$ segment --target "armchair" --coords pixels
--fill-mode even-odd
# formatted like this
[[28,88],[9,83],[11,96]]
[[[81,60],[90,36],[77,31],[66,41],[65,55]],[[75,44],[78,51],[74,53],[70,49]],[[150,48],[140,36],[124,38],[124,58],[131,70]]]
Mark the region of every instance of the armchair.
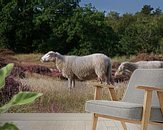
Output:
[[121,101],[116,101],[98,100],[100,96],[99,95],[97,91],[96,94],[96,100],[92,100],[86,101],[85,107],[85,111],[93,113],[92,128],[92,130],[96,130],[97,120],[98,122],[98,117],[108,118],[111,119],[120,121],[122,125],[124,130],[127,130],[126,122],[127,123],[141,124],[141,130],[147,130],[148,126],[148,124],[157,125],[159,126],[159,128],[163,129],[163,69],[138,69],[136,70],[135,70],[130,79],[127,88],[126,92],[123,97]]

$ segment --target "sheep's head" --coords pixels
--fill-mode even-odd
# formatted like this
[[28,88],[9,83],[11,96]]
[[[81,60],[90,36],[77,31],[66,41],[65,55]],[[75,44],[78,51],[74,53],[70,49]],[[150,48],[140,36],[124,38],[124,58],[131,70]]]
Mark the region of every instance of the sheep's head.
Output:
[[115,76],[121,75],[125,73],[129,73],[128,67],[130,63],[128,62],[123,62],[118,68],[116,72],[115,71]]
[[41,57],[41,61],[44,62],[55,61],[57,53],[52,51],[50,51]]

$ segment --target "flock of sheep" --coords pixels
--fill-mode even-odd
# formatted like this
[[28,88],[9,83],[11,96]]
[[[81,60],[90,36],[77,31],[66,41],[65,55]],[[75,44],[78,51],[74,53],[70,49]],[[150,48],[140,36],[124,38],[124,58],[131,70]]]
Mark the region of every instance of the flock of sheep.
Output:
[[[68,86],[70,89],[74,87],[75,87],[75,79],[84,80],[86,80],[98,78],[98,79],[101,83],[104,82],[107,84],[114,84],[114,82],[112,76],[112,63],[110,58],[104,54],[98,53],[93,54],[84,56],[66,55],[61,55],[61,54],[57,52],[50,51],[40,58],[42,62],[44,62],[55,61],[57,69],[61,72],[64,77],[68,79]],[[126,73],[132,73],[135,69],[142,68],[163,68],[163,62],[161,61],[139,61],[139,62],[132,63],[134,62],[124,62],[120,65],[115,74],[116,75],[114,76],[119,75]]]

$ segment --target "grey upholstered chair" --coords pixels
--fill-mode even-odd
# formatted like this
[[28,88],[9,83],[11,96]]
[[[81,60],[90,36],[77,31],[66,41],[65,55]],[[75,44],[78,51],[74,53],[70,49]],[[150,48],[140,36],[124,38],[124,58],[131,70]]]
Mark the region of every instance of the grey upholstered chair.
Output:
[[85,109],[87,112],[91,112],[93,113],[92,130],[95,130],[98,118],[98,117],[102,117],[120,121],[124,129],[125,130],[127,130],[127,127],[125,123],[130,123],[141,124],[141,130],[147,130],[148,124],[154,125],[158,125],[161,129],[162,130],[163,128],[163,69],[136,69],[130,78],[126,92],[123,97],[122,101],[118,101],[96,100],[91,100],[87,101],[85,105]]

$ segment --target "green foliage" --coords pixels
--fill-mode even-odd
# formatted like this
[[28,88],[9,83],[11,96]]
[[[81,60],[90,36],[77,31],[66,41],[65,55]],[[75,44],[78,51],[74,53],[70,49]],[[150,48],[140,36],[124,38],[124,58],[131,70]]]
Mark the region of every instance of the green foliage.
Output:
[[151,6],[147,5],[145,5],[139,13],[138,11],[135,15],[129,14],[127,14],[127,13],[121,16],[115,12],[109,12],[111,13],[107,15],[107,22],[113,29],[117,34],[119,38],[118,45],[119,50],[115,53],[118,55],[131,55],[136,54],[142,52],[149,53],[153,52],[154,53],[161,53],[161,51],[162,47],[160,47],[162,42],[161,41],[161,40],[163,36],[163,27],[162,29],[163,24],[162,20],[163,14],[159,8],[158,7],[155,11]]
[[5,123],[2,127],[0,125],[0,130],[20,130],[13,124],[9,123]]
[[162,40],[161,38],[159,42],[160,48],[158,49],[159,51],[159,53],[163,54],[163,37]]
[[12,70],[14,65],[11,63],[6,66],[0,69],[0,88],[4,87],[5,85],[5,78],[9,75]]
[[29,92],[20,92],[14,96],[13,97],[8,103],[1,107],[0,108],[0,113],[4,113],[5,112],[11,107],[18,105],[22,105],[26,104],[31,103],[37,98],[43,95],[41,94],[43,93]]
[[[121,43],[125,54],[136,54],[140,52],[148,53],[152,52],[156,53],[157,49],[160,45],[159,46],[158,41],[161,37],[159,28],[156,21],[150,21],[150,19],[146,18],[148,19],[141,19],[141,21],[135,21],[137,22],[127,27],[123,36],[120,41],[120,45]],[[132,48],[129,47],[133,46],[132,47]]]
[[117,38],[113,30],[110,26],[109,27],[105,21],[105,18],[104,13],[99,12],[90,6],[86,6],[88,7],[76,9],[74,14],[67,22],[63,28],[64,28],[69,31],[67,31],[68,36],[66,40],[66,41],[69,45],[68,44],[69,49],[68,53],[82,55],[98,52],[99,52],[111,55],[110,56],[114,55],[114,51],[110,51],[111,49],[115,48],[116,44],[116,38]]
[[150,15],[153,9],[150,5],[144,5],[142,9],[141,8],[141,13],[145,15]]
[[[12,99],[6,104],[0,107],[0,112],[1,114],[5,112],[10,108],[17,105],[22,105],[27,104],[32,102],[39,97],[42,96],[42,93],[30,92],[19,92],[19,93],[12,97]],[[0,88],[4,87],[5,83],[5,78],[9,75],[13,68],[14,64],[11,63],[0,69]],[[2,126],[0,126],[0,130],[18,130],[18,129],[15,125],[7,123]]]
[[149,52],[147,53],[155,52],[159,53],[162,52],[161,47],[159,47],[162,42],[160,42],[163,37],[163,20],[162,22],[163,15],[162,11],[158,8],[155,9],[149,5],[144,5],[140,11],[134,14],[124,13],[126,14],[121,15],[117,12],[110,11],[106,17],[104,13],[97,10],[90,4],[83,7],[78,7],[80,0],[73,1],[65,0],[61,1],[55,0],[54,1],[48,0],[33,0],[24,1],[26,0],[16,1],[6,1],[2,0],[0,4],[1,9],[0,12],[0,17],[1,21],[0,26],[0,48],[7,48],[19,53],[43,52],[44,53],[50,50],[58,51],[63,54],[71,54],[84,55],[97,52],[105,53],[109,56],[128,55],[132,54],[136,54],[139,52]]

